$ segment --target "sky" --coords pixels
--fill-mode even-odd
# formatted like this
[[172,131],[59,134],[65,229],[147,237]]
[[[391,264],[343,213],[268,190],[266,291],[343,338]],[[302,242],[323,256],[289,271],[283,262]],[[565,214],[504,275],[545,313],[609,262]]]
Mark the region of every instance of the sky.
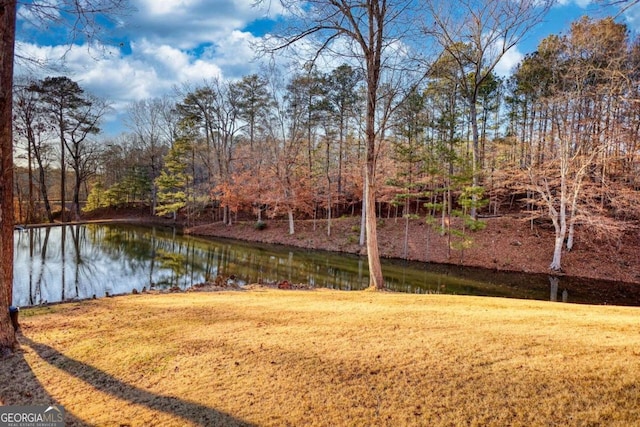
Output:
[[[232,79],[259,72],[261,63],[256,60],[253,45],[274,29],[274,21],[284,17],[278,1],[265,1],[262,7],[255,6],[255,0],[130,0],[132,9],[127,15],[118,17],[118,23],[106,33],[103,42],[95,42],[91,46],[77,41],[70,46],[68,38],[51,27],[44,31],[36,31],[27,9],[19,6],[16,51],[23,58],[53,61],[64,57],[63,67],[45,68],[34,66],[31,61],[17,60],[15,76],[33,76],[37,78],[56,75],[65,75],[77,82],[85,91],[108,101],[113,108],[103,124],[104,133],[110,137],[127,130],[121,121],[129,103],[174,93],[176,88],[186,84],[198,84],[214,78]],[[540,40],[551,34],[567,33],[571,23],[584,15],[599,18],[616,14],[616,10],[611,7],[606,9],[590,0],[559,0],[541,24],[529,35],[505,55],[495,71],[504,77],[526,54],[534,51]],[[640,31],[640,5],[635,7],[618,17],[618,21],[626,22],[632,32]],[[50,4],[58,0],[44,0]]]

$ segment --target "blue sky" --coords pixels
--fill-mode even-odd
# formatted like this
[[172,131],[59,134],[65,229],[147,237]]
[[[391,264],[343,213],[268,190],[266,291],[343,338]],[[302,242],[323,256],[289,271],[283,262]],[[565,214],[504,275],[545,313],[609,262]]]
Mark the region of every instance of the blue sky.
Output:
[[[16,51],[25,57],[54,60],[64,56],[64,74],[76,81],[87,91],[109,101],[116,112],[123,112],[131,102],[171,94],[175,88],[185,84],[196,84],[211,78],[235,79],[259,71],[260,64],[254,60],[254,52],[251,46],[272,29],[273,20],[283,17],[277,1],[271,1],[269,8],[254,7],[255,0],[129,0],[136,10],[127,16],[111,31],[111,42],[91,46],[76,44],[69,48],[67,39],[51,29],[46,32],[34,32],[24,8],[19,13]],[[504,76],[527,53],[534,51],[540,40],[550,34],[567,33],[570,23],[584,15],[600,18],[615,14],[616,10],[612,8],[604,9],[588,0],[559,0],[542,24],[524,40],[507,54],[496,71]],[[40,77],[62,73],[33,67],[19,60],[16,66],[16,75],[33,75]],[[618,19],[627,23],[632,31],[640,30],[640,7],[636,6]],[[108,117],[104,127],[107,133],[114,134],[123,130],[120,114],[114,113]]]

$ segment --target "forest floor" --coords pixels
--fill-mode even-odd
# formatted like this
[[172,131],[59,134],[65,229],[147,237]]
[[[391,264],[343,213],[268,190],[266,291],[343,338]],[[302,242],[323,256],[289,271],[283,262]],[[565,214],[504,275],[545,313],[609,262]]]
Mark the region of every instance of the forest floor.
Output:
[[[487,225],[483,230],[475,232],[466,231],[467,243],[465,250],[449,248],[460,248],[461,238],[444,236],[422,219],[411,220],[399,219],[382,219],[378,221],[378,238],[381,257],[479,267],[498,270],[531,273],[548,273],[553,254],[554,234],[551,225],[531,225],[530,221],[511,216],[480,219]],[[241,222],[228,226],[221,223],[206,224],[185,228],[187,233],[269,243],[282,244],[305,248],[362,254],[366,254],[366,250],[358,245],[360,225],[360,218],[339,218],[331,221],[331,233],[327,234],[327,221],[295,221],[295,235],[288,234],[288,221],[267,221],[267,229],[256,230],[253,222]],[[640,232],[627,233],[619,242],[594,238],[588,231],[578,230],[574,250],[562,254],[562,275],[635,283],[640,283]]]
[[[465,249],[461,250],[460,238],[442,234],[423,219],[386,218],[378,220],[378,238],[381,257],[487,268],[493,270],[547,274],[552,259],[554,243],[554,232],[551,223],[538,222],[532,223],[515,215],[504,215],[497,217],[479,219],[486,224],[484,229],[476,232],[466,231],[467,242]],[[177,224],[183,226],[185,233],[204,236],[221,237],[246,241],[286,245],[304,248],[366,255],[366,249],[359,245],[360,217],[343,217],[332,220],[329,234],[326,220],[295,220],[295,233],[290,236],[287,221],[266,219],[266,229],[256,230],[254,221],[242,221],[227,225],[200,218],[195,225],[188,225],[180,217]],[[573,251],[562,251],[562,271],[553,274],[640,284],[640,226],[636,226],[618,239],[608,239],[597,236],[587,229],[577,229]],[[148,215],[143,210],[125,210],[96,212],[91,215],[85,215],[84,220],[120,220],[171,225],[173,221]]]

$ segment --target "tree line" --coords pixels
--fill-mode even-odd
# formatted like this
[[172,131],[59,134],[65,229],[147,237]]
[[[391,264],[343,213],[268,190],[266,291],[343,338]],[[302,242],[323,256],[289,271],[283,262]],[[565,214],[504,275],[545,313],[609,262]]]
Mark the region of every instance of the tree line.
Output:
[[[265,217],[288,218],[290,233],[295,233],[295,218],[322,220],[329,235],[333,217],[363,212],[367,155],[365,114],[367,97],[364,71],[347,63],[324,72],[311,64],[288,74],[272,69],[233,81],[213,79],[176,88],[174,96],[138,101],[129,106],[126,117],[127,132],[111,140],[98,140],[99,122],[107,110],[104,103],[84,93],[78,84],[65,77],[52,77],[18,86],[15,92],[14,121],[17,146],[27,165],[17,169],[16,186],[25,220],[53,219],[49,188],[57,177],[58,200],[65,201],[67,167],[73,177],[71,215],[80,215],[80,194],[84,185],[86,209],[144,202],[154,214],[175,216],[179,210],[192,219],[203,215],[229,224],[240,216],[262,222]],[[554,35],[542,41],[535,52],[527,55],[507,79],[487,72],[468,103],[469,88],[460,83],[460,68],[454,52],[441,55],[420,84],[400,90],[383,84],[376,117],[388,115],[376,154],[376,216],[426,217],[443,233],[455,234],[455,219],[468,229],[480,228],[477,215],[497,215],[515,207],[532,219],[544,217],[554,225],[557,239],[551,268],[560,269],[562,248],[572,249],[575,226],[590,226],[607,238],[619,237],[629,222],[640,219],[638,133],[640,129],[638,71],[639,41],[629,39],[627,27],[610,19],[594,20],[584,18],[574,23],[566,36]]]

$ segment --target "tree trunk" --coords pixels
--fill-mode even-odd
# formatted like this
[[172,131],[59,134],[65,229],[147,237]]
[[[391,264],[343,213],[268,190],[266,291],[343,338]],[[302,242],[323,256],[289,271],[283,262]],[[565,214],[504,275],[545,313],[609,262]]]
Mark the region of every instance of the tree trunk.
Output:
[[556,271],[561,271],[561,259],[563,246],[567,232],[566,205],[566,182],[564,176],[561,179],[561,188],[559,213],[551,210],[553,216],[552,219],[555,231],[555,239],[553,259],[549,269]]
[[342,175],[343,163],[344,127],[345,127],[344,122],[344,114],[341,114],[340,119],[339,131],[339,135],[338,164],[337,191],[339,198],[342,194]]
[[[30,136],[28,136],[27,141],[27,152],[28,160],[27,158],[28,176],[28,207],[25,222],[30,223],[34,222],[35,218],[35,206],[34,185],[33,158],[32,150],[32,146]],[[32,130],[29,125],[27,133],[30,134]]]
[[572,250],[574,245],[575,231],[575,217],[576,213],[572,210],[571,217],[569,223],[568,235],[566,245],[567,252]]
[[590,158],[580,169],[576,174],[573,185],[569,222],[568,238],[567,240],[566,247],[567,251],[571,251],[573,249],[575,233],[575,225],[577,220],[578,208],[578,202],[581,191],[582,179],[587,168],[587,166],[591,164],[598,150],[596,150],[591,154]]
[[[478,163],[480,154],[479,151],[479,135],[477,119],[476,96],[472,96],[469,102],[473,144],[472,151],[472,186],[474,189],[479,186],[479,170]],[[475,191],[472,193],[472,202],[470,215],[473,220],[477,219],[477,211],[478,197]]]
[[378,248],[376,207],[375,184],[373,174],[370,170],[368,165],[365,179],[366,197],[366,217],[365,221],[366,227],[366,242],[370,279],[369,288],[375,290],[384,289],[384,282]]
[[366,219],[367,199],[366,195],[367,191],[366,177],[365,182],[363,188],[363,194],[361,212],[360,234],[359,239],[359,246],[364,246],[366,241]]
[[[443,194],[443,200],[441,216],[440,221],[440,233],[439,231],[440,236],[444,236],[446,231],[447,217],[447,201],[448,199],[446,194]],[[434,212],[435,214],[435,209]]]
[[151,190],[151,214],[155,216],[156,215],[157,205],[157,186],[155,183],[155,177],[152,181]]
[[81,178],[80,173],[76,170],[75,175],[74,191],[73,198],[73,206],[74,220],[78,221],[80,218],[80,200]]
[[331,231],[332,211],[331,188],[331,180],[332,179],[328,178],[328,185],[327,206],[327,236],[331,237]]
[[66,220],[66,216],[65,214],[66,208],[66,174],[65,153],[65,149],[64,136],[61,136],[61,154],[60,167],[61,171],[60,182],[60,197],[61,213],[60,220],[63,224]]
[[294,219],[293,209],[292,208],[288,208],[288,214],[289,230],[289,234],[291,235],[295,234]]
[[562,246],[564,242],[564,234],[562,228],[558,223],[558,219],[553,219],[553,225],[556,232],[556,236],[555,243],[553,247],[553,259],[549,267],[551,270],[558,271],[562,268]]
[[408,248],[409,222],[409,214],[405,215],[405,227],[404,234],[403,253],[403,257],[404,259],[408,259]]
[[9,311],[12,301],[13,273],[13,237],[14,229],[13,182],[13,165],[12,102],[14,49],[15,41],[16,9],[16,0],[5,0],[0,5],[0,154],[0,287],[0,356],[12,352],[16,344],[15,332],[10,317]]
[[566,233],[566,225],[562,225],[558,224],[558,220],[554,220],[555,234],[555,241],[554,248],[553,259],[550,265],[550,269],[556,271],[561,271],[561,262],[562,250],[565,237]]
[[40,189],[41,194],[45,208],[47,219],[49,223],[53,223],[54,221],[50,202],[48,197],[48,193],[46,183],[46,175],[45,170],[40,160],[38,160],[39,166],[38,164],[39,169]]

